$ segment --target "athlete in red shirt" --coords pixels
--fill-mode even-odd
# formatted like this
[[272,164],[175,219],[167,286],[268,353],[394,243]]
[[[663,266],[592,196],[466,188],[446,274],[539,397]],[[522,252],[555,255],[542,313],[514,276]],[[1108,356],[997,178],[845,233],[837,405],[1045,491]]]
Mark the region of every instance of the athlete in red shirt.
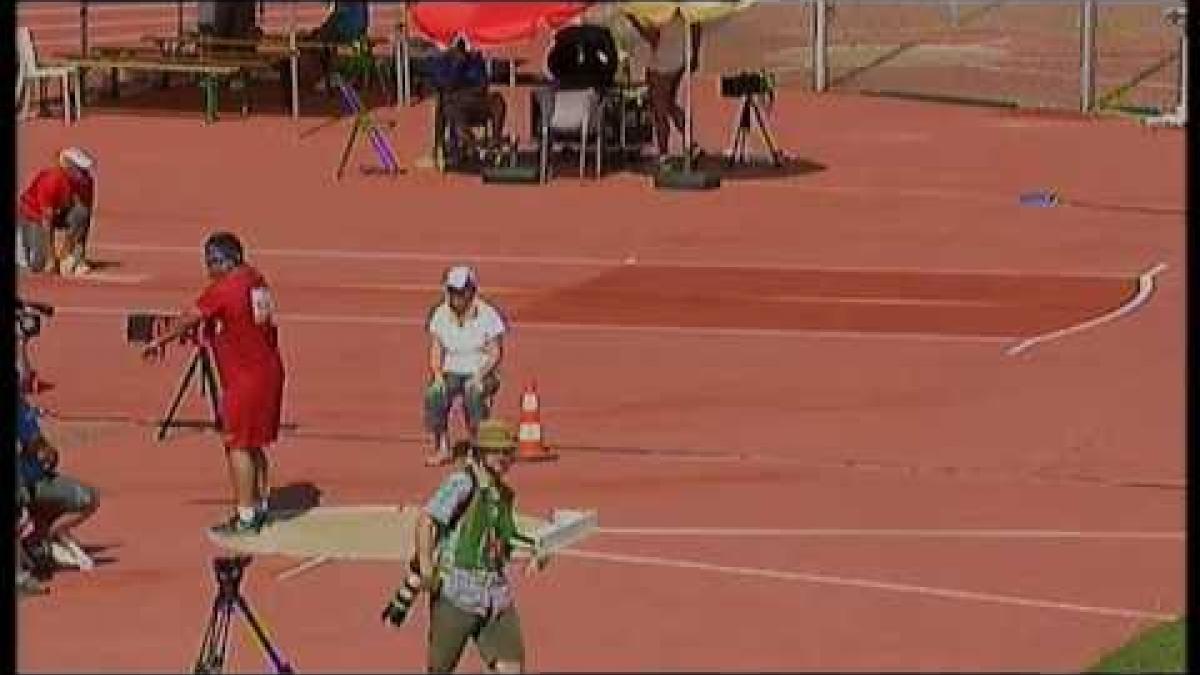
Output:
[[160,357],[166,344],[197,329],[214,354],[221,385],[220,413],[223,438],[238,511],[230,520],[212,528],[218,534],[257,533],[267,519],[267,481],[268,463],[264,448],[278,438],[285,369],[278,349],[277,327],[274,322],[274,304],[270,289],[262,275],[244,261],[243,249],[237,237],[229,233],[217,232],[205,241],[205,263],[211,282],[196,301],[195,307],[186,311],[172,329],[145,348],[143,357],[153,360]]
[[[85,245],[92,218],[94,186],[94,160],[83,150],[72,147],[59,152],[56,165],[40,170],[19,197],[17,218],[20,243],[17,262],[28,268],[49,273],[84,274],[90,271],[85,259]],[[56,242],[56,230],[65,230],[64,236]]]

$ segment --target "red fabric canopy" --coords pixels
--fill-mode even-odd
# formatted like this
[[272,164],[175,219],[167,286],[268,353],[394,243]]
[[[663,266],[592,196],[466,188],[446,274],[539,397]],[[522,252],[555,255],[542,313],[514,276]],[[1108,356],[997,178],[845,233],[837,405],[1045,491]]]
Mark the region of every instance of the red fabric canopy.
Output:
[[459,33],[465,34],[474,48],[492,47],[531,40],[541,28],[555,28],[576,17],[587,7],[587,2],[439,2],[417,2],[412,6],[410,15],[414,27],[428,38],[444,47]]

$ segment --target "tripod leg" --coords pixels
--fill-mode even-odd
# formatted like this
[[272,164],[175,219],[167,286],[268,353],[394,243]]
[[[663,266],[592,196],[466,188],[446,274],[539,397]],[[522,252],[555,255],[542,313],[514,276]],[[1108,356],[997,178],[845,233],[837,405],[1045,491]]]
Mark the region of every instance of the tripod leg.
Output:
[[239,594],[233,598],[246,621],[251,628],[260,646],[271,661],[277,673],[294,673],[293,669],[283,656],[276,650],[266,633],[264,629],[254,615],[244,598]]
[[202,387],[207,395],[214,425],[219,432],[222,428],[223,424],[220,414],[219,399],[219,383],[207,348],[200,348],[203,350],[201,360]]
[[774,140],[769,128],[766,123],[765,118],[758,105],[756,103],[753,107],[753,111],[758,124],[761,136],[771,156],[773,164],[777,167],[783,164],[781,154],[775,145]]
[[199,655],[194,666],[194,673],[200,674],[221,673],[225,662],[228,641],[229,627],[232,610],[231,603],[220,593],[214,603],[212,612]]
[[731,166],[735,161],[738,146],[741,135],[741,131],[748,122],[745,99],[744,98],[738,113],[735,118],[735,123],[731,132],[731,139],[729,147],[726,153],[726,158],[727,164]]
[[171,404],[159,428],[157,436],[157,440],[161,441],[166,437],[168,427],[173,424],[176,413],[184,395],[200,363],[201,355],[198,350],[193,356],[180,381]]
[[355,142],[362,123],[360,118],[356,117],[346,144],[342,153],[336,173],[338,179],[342,178],[347,161],[348,161],[351,150]]

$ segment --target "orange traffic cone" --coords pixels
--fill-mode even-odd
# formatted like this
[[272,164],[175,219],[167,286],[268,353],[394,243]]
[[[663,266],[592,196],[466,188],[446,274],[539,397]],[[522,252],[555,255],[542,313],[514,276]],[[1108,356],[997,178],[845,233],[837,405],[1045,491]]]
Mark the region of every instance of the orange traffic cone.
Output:
[[517,457],[521,460],[532,461],[553,459],[558,456],[544,445],[540,411],[539,399],[534,381],[530,381],[522,395],[521,402],[521,410],[518,431],[518,444]]

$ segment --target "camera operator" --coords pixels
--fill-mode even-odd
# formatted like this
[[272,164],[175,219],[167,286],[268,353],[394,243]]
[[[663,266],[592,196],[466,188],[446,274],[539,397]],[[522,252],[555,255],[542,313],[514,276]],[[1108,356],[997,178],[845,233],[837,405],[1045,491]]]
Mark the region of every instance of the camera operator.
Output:
[[272,295],[264,277],[244,260],[244,250],[237,236],[227,232],[218,232],[208,236],[203,249],[205,265],[211,282],[197,299],[194,308],[185,312],[167,333],[153,340],[143,349],[143,358],[153,361],[161,357],[167,344],[200,329],[202,341],[212,347],[221,384],[220,420],[236,509],[231,519],[211,528],[214,533],[225,535],[256,534],[267,521],[268,463],[264,448],[278,438],[284,379],[284,369],[279,350]]
[[[33,271],[51,274],[82,275],[92,271],[86,260],[86,243],[92,220],[94,200],[94,160],[82,148],[70,147],[58,153],[55,165],[39,171],[18,198],[17,228],[17,264]],[[61,229],[63,236],[59,240],[58,233]]]
[[92,516],[98,508],[98,497],[95,489],[59,471],[59,451],[42,434],[38,410],[26,402],[22,394],[18,399],[17,418],[18,482],[26,503],[32,526],[27,538],[28,551],[34,567],[50,567],[56,564],[88,570],[94,566],[93,562],[71,534],[72,530]]

